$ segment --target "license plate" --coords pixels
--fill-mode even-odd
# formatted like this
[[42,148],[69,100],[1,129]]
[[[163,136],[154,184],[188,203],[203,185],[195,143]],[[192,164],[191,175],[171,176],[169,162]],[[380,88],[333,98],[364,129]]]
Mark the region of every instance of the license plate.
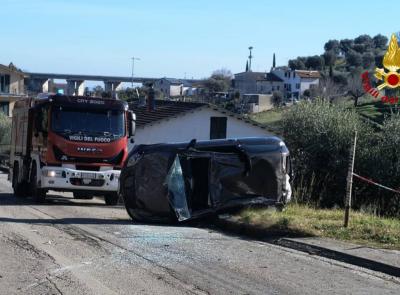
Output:
[[90,179],[96,179],[96,173],[81,172],[81,178]]
[[92,180],[91,179],[87,179],[85,178],[81,181],[83,181],[83,184],[87,185],[91,183]]

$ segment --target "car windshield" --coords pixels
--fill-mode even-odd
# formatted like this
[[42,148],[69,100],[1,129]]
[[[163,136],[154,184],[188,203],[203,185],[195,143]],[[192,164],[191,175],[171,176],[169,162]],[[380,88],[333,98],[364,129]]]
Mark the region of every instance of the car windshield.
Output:
[[124,115],[123,111],[117,110],[80,110],[61,107],[55,107],[52,111],[52,121],[51,125],[54,132],[64,134],[100,135],[104,136],[121,137],[125,135],[124,120]]

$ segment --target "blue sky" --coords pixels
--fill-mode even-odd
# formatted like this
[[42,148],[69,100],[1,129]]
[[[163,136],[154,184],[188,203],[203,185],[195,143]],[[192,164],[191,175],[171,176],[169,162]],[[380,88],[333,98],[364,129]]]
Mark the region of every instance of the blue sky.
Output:
[[400,10],[400,1],[302,1],[267,1],[199,0],[193,1],[183,0],[153,1],[117,0],[110,1],[100,0],[0,0],[0,63],[7,64],[11,61],[25,70],[35,72],[71,73],[78,74],[131,75],[131,56],[141,57],[135,64],[135,76],[174,77],[201,78],[209,76],[213,70],[224,67],[236,73],[244,69],[249,45],[254,46],[253,70],[264,71],[271,67],[272,53],[276,52],[277,65],[286,65],[289,58],[322,53],[324,43],[330,39],[353,38],[364,33],[375,35],[381,33],[389,37],[392,32],[398,32],[396,17]]

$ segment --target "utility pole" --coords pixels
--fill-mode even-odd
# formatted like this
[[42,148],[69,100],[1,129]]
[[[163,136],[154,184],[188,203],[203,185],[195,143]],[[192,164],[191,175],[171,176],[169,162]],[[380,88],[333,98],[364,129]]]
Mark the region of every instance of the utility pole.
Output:
[[250,52],[249,57],[249,71],[251,71],[251,61],[253,57],[252,55],[252,51],[253,47],[251,46],[248,48]]
[[348,226],[349,220],[349,216],[351,205],[352,190],[353,176],[355,157],[356,146],[357,138],[357,131],[355,131],[354,141],[352,146],[350,150],[349,163],[347,181],[346,195],[345,202],[344,228],[345,227],[346,229]]
[[135,60],[140,60],[140,58],[134,57],[130,58],[132,59],[132,68],[131,81],[131,85],[132,89],[133,87],[134,81],[133,83],[134,75],[134,64]]

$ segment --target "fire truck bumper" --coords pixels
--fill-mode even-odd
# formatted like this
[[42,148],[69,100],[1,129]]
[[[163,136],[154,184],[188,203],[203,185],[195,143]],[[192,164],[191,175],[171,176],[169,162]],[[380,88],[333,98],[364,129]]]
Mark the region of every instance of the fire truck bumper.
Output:
[[119,185],[120,170],[92,171],[86,171],[73,169],[62,167],[43,167],[41,178],[41,187],[45,189],[55,190],[76,191],[80,190],[89,191],[117,192]]

